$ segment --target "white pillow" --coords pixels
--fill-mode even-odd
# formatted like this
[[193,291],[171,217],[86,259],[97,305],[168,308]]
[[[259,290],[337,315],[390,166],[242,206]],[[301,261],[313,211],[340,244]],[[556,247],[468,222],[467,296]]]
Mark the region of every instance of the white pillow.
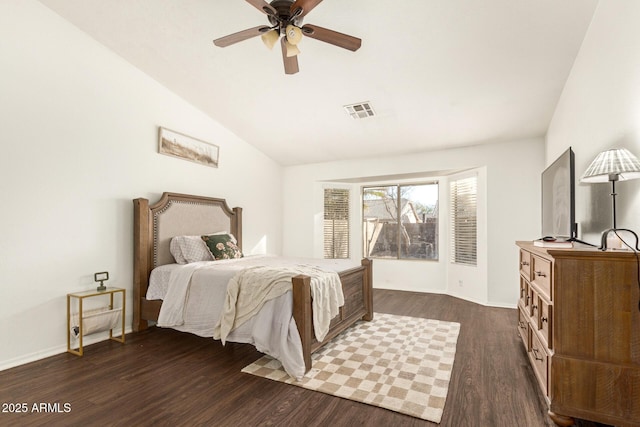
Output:
[[[214,260],[206,244],[202,239],[201,235],[197,235],[195,236],[177,236],[172,238],[170,242],[170,252],[178,264],[186,264],[201,261],[212,261]],[[226,231],[219,231],[221,232],[209,233],[205,235],[216,235],[229,234],[233,242],[237,243],[235,237]]]
[[177,236],[172,238],[170,244],[170,251],[175,260],[178,264],[186,264],[199,261],[214,261],[206,245],[200,236]]

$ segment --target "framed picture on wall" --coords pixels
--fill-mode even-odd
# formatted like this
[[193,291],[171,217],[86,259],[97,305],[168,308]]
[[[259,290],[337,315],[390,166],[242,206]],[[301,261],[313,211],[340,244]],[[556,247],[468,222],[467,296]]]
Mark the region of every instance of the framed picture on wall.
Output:
[[219,147],[215,145],[166,128],[159,127],[159,153],[179,158],[212,167],[218,167],[219,151]]

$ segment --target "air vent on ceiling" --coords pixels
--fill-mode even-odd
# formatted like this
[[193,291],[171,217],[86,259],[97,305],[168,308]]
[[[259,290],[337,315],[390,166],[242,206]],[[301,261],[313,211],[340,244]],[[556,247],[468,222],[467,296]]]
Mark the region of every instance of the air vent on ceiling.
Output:
[[357,104],[345,105],[344,107],[348,114],[354,119],[361,119],[374,116],[375,114],[369,102],[362,102]]

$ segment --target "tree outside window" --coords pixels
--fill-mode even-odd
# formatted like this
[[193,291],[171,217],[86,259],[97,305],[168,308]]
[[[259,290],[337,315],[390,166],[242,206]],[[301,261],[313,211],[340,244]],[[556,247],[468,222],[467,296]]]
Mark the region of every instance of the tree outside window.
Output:
[[438,260],[438,182],[430,183],[406,185],[388,185],[363,188],[363,244],[365,257],[395,259]]

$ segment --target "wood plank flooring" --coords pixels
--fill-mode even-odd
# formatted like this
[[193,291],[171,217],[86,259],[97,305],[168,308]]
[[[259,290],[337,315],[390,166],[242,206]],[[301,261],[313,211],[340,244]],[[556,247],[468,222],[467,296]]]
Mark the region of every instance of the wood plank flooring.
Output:
[[[241,373],[241,369],[261,356],[252,346],[230,343],[223,347],[220,342],[170,330],[153,328],[145,332],[128,335],[126,344],[107,341],[85,347],[85,357],[77,357],[66,353],[0,372],[0,404],[5,412],[13,404],[26,404],[26,413],[0,412],[0,425],[5,426],[240,426],[438,426],[405,415]],[[448,296],[384,290],[374,290],[374,311],[459,322],[461,327],[452,377],[441,426],[513,427],[550,427],[546,405],[539,391],[516,330],[516,310],[485,307]],[[579,426],[592,427],[600,424],[578,421]]]

